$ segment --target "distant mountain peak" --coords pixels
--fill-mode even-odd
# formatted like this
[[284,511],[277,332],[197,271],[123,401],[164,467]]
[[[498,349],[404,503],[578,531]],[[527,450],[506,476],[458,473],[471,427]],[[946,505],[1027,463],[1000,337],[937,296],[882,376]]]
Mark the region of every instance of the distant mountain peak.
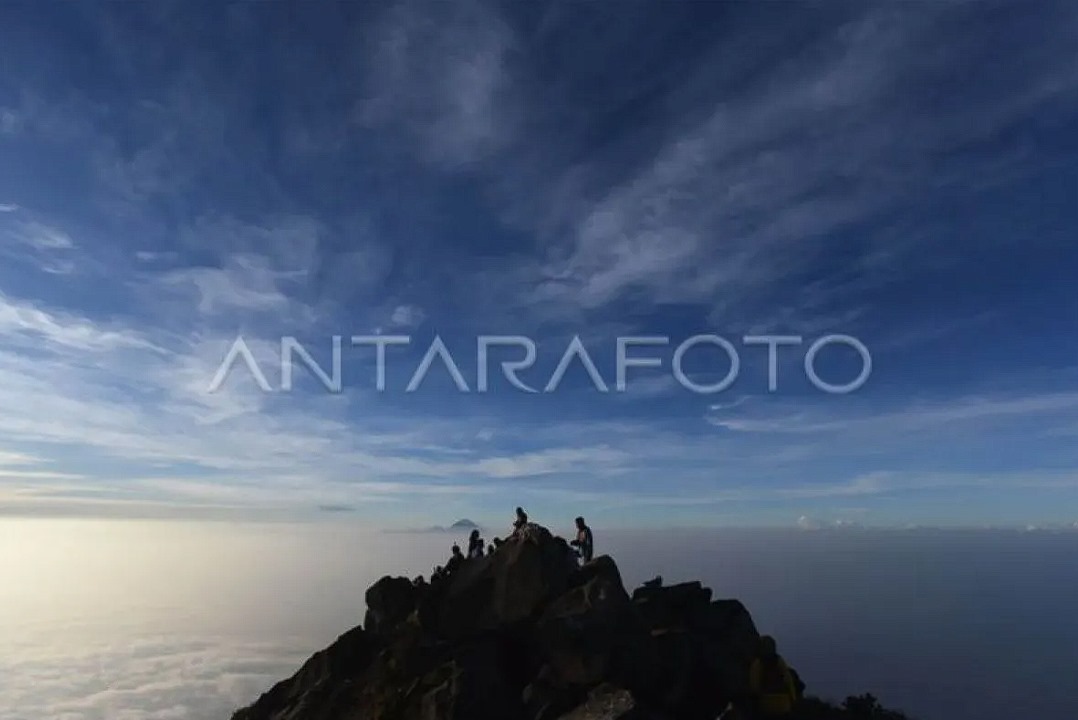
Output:
[[469,519],[461,519],[453,523],[450,527],[451,530],[474,529],[480,529],[479,525]]

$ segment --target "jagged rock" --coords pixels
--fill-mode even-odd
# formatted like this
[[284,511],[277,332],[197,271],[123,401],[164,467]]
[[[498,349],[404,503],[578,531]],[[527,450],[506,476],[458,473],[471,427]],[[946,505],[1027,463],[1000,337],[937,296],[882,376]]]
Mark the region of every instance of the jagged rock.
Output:
[[705,612],[711,600],[711,590],[694,581],[665,587],[642,587],[635,590],[632,599],[647,626],[651,629],[682,627],[695,623],[696,619]]
[[759,634],[750,614],[741,602],[734,600],[718,600],[711,603],[703,614],[699,616],[692,629],[703,642],[705,648],[723,648],[721,653],[705,653],[705,661],[710,675],[725,697],[742,696],[748,690],[748,669],[759,645]]
[[365,596],[367,611],[363,625],[367,631],[376,634],[387,634],[409,617],[416,607],[420,590],[409,580],[403,577],[384,576],[367,590]]
[[551,666],[547,665],[542,667],[536,677],[524,690],[522,695],[525,717],[535,720],[553,720],[560,717],[566,712],[578,706],[585,698],[585,694],[579,689],[565,683]]
[[437,591],[436,611],[432,614],[439,634],[448,639],[459,639],[481,632],[516,624],[534,617],[544,605],[564,592],[568,586],[570,549],[564,540],[552,536],[544,527],[532,525],[521,536],[505,542],[493,555],[465,562]]
[[355,680],[365,672],[382,648],[376,639],[361,628],[354,628],[340,637],[330,646],[312,656],[291,678],[279,682],[249,707],[238,711],[233,716],[233,720],[310,720],[323,717],[342,717],[354,701]]
[[475,718],[502,718],[509,720],[521,720],[520,693],[513,678],[505,672],[505,659],[498,644],[493,640],[464,647],[449,661],[433,669],[412,686],[400,717],[419,720],[471,720]]
[[605,684],[594,689],[586,702],[565,715],[561,716],[560,720],[665,720],[663,717],[643,709],[638,704],[631,692],[613,685]]
[[537,636],[546,658],[561,680],[569,684],[590,686],[622,673],[615,667],[619,658],[640,640],[628,596],[623,587],[619,571],[611,558],[602,556],[587,564],[573,579],[575,586],[548,606],[537,624]]
[[[756,628],[746,609],[736,600],[711,600],[711,591],[697,583],[639,588],[629,599],[614,561],[605,555],[577,569],[566,541],[535,525],[529,525],[490,556],[461,562],[449,576],[420,587],[403,578],[383,577],[367,591],[366,629],[356,628],[310,659],[292,676],[234,715],[234,720],[625,720],[713,720],[731,699],[745,691],[748,668],[759,641]],[[851,720],[847,711],[820,703],[806,705],[815,720]]]

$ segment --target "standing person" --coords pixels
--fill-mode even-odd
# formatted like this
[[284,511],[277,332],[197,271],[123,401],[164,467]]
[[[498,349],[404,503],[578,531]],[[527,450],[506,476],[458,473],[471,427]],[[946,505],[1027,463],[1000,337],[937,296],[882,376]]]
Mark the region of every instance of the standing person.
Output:
[[777,647],[774,639],[769,636],[761,636],[758,654],[750,666],[749,685],[752,696],[752,709],[754,718],[791,718],[799,694],[793,673],[781,656],[777,652]]
[[473,529],[470,535],[469,540],[467,557],[470,559],[475,558],[482,557],[484,553],[484,546],[485,544],[479,533],[479,529]]
[[594,543],[592,530],[587,525],[583,517],[577,517],[575,520],[577,531],[577,537],[570,544],[576,548],[583,563],[589,562],[593,559],[594,549]]

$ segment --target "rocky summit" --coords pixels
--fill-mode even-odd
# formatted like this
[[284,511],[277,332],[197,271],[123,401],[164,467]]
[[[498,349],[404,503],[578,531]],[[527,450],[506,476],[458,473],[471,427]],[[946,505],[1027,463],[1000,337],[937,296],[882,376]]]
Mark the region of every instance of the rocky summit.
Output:
[[[738,600],[712,598],[712,591],[696,582],[667,586],[655,581],[628,594],[614,560],[604,555],[578,568],[565,541],[532,524],[489,556],[463,561],[449,574],[427,581],[385,576],[367,590],[365,622],[310,658],[291,678],[281,681],[250,706],[233,714],[234,720],[715,720],[731,700],[746,692],[749,667],[760,637],[749,613]],[[898,718],[867,697],[849,699],[842,708],[806,699],[798,718]]]

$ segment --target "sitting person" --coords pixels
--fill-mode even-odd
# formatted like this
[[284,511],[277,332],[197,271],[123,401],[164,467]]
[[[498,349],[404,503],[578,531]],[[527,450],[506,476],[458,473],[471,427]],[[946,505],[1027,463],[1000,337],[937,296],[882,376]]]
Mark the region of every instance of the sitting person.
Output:
[[445,567],[445,575],[448,576],[453,574],[465,560],[460,548],[456,543],[454,543],[451,552],[451,557]]
[[513,530],[512,536],[518,535],[528,523],[528,517],[525,511],[520,506],[515,509],[516,516],[512,526]]
[[800,694],[792,671],[778,653],[775,641],[771,636],[761,636],[758,654],[751,664],[749,674],[749,686],[751,697],[748,708],[752,718],[787,718],[791,716]]
[[577,549],[580,558],[583,563],[589,562],[593,559],[594,547],[593,535],[591,529],[587,526],[583,517],[577,517],[575,521],[577,530],[577,537],[569,543]]

